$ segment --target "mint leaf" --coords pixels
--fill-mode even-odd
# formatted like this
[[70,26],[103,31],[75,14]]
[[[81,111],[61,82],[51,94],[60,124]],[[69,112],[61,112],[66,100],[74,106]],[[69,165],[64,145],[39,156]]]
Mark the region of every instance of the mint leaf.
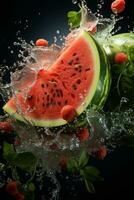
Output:
[[68,19],[68,23],[71,28],[76,28],[80,26],[81,16],[81,12],[80,11],[76,12],[78,11],[69,11],[67,14]]
[[12,162],[12,161],[15,157],[17,154],[14,150],[12,145],[8,143],[4,142],[3,147],[3,156],[6,161],[11,162]]
[[100,171],[96,168],[92,166],[89,166],[85,167],[82,171],[82,173],[81,173],[84,178],[84,179],[88,180],[92,182],[99,181],[103,181],[104,180],[100,175]]
[[84,182],[85,180],[85,184],[87,189],[89,193],[95,193],[95,189],[93,185],[89,180],[85,179]]
[[73,159],[72,159],[68,161],[67,168],[69,172],[74,172],[78,170],[79,170],[77,161],[76,161]]
[[35,168],[37,164],[37,158],[30,152],[24,152],[22,153],[18,153],[14,159],[13,158],[12,164],[16,166],[17,167],[18,167],[23,170],[28,171],[33,171]]
[[82,152],[79,159],[79,168],[83,168],[84,167],[88,164],[89,158],[89,156],[87,152],[86,151],[82,151]]

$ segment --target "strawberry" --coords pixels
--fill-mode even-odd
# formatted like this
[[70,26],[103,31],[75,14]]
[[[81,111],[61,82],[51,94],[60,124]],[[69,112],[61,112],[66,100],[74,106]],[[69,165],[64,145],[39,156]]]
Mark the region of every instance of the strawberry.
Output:
[[115,54],[114,61],[116,64],[120,64],[124,63],[128,61],[128,57],[125,53],[121,52],[119,52]]
[[47,47],[48,45],[48,41],[44,39],[38,39],[35,43],[36,46],[40,46]]
[[12,131],[13,129],[10,123],[11,122],[5,121],[1,122],[0,123],[0,130],[1,130],[8,133]]
[[87,128],[83,128],[83,129],[77,132],[76,134],[77,138],[81,141],[85,141],[88,140],[90,135],[88,129]]
[[6,190],[9,195],[13,196],[17,194],[18,192],[17,186],[17,182],[15,181],[10,181],[12,182],[8,182],[6,186]]
[[67,105],[63,107],[61,111],[61,115],[63,119],[67,121],[71,121],[75,118],[77,114],[75,108],[74,107],[70,105]]
[[105,146],[101,146],[96,153],[96,155],[99,159],[103,160],[105,158],[107,154],[107,150]]
[[111,5],[112,12],[116,14],[119,13],[123,12],[125,9],[125,0],[115,0]]

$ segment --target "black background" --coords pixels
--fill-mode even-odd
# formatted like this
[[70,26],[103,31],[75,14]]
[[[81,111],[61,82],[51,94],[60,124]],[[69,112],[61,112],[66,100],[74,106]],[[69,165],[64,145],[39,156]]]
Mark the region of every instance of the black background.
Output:
[[[78,9],[77,6],[72,4],[71,0],[10,0],[1,0],[0,3],[0,65],[5,65],[11,66],[16,58],[16,54],[11,54],[10,52],[9,45],[13,49],[13,43],[17,38],[16,33],[19,29],[21,32],[21,36],[27,41],[34,40],[34,41],[38,38],[45,38],[52,42],[57,29],[62,33],[66,34],[68,32],[67,19],[66,14],[69,10]],[[63,182],[63,191],[61,196],[61,200],[66,200],[73,199],[77,200],[82,199],[113,199],[125,197],[128,200],[132,194],[132,198],[133,200],[134,174],[134,150],[132,149],[120,148],[109,155],[102,161],[98,161],[96,164],[102,173],[105,179],[104,183],[96,186],[96,195],[89,195],[84,188],[84,186],[78,185],[78,194],[76,198],[70,197]],[[134,11],[134,6],[132,5],[133,1],[126,0],[127,4],[125,12],[119,16],[125,17],[118,24],[115,28],[115,31],[120,24],[123,28],[118,32],[127,32],[133,29]],[[105,4],[103,7],[102,13],[106,16],[109,16],[111,13],[110,7],[112,0],[105,0]],[[87,0],[88,4],[93,11],[96,11],[98,0]],[[25,30],[27,24],[30,26]],[[28,23],[25,21],[28,20]],[[2,107],[2,101],[1,104]]]

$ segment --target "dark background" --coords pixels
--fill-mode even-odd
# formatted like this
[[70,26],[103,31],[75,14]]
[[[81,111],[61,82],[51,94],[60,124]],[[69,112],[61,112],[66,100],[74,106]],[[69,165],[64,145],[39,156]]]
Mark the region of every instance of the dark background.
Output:
[[[21,35],[28,43],[31,39],[35,41],[38,38],[45,38],[52,42],[57,29],[63,34],[67,34],[68,30],[66,13],[69,11],[74,9],[78,10],[77,6],[72,4],[71,0],[9,0],[1,0],[0,3],[0,65],[5,65],[11,66],[16,59],[16,54],[11,54],[10,52],[12,48],[14,51],[13,42],[17,40],[16,32],[20,29]],[[106,157],[105,161],[99,161],[95,163],[102,173],[105,179],[104,183],[96,186],[96,195],[89,195],[84,188],[85,187],[77,184],[78,194],[76,198],[70,197],[70,196],[65,187],[63,187],[62,195],[61,196],[61,200],[69,200],[73,199],[77,200],[82,199],[113,199],[125,197],[128,200],[132,194],[132,198],[133,200],[134,174],[134,150],[126,148],[120,148],[115,151]],[[118,32],[127,32],[133,29],[134,10],[133,1],[127,0],[127,4],[126,9],[124,13],[120,15],[124,18],[119,22],[115,28],[115,31],[118,26],[122,25],[122,29]],[[105,3],[101,12],[106,16],[109,16],[111,13],[110,7],[112,0],[105,0]],[[88,4],[93,11],[96,11],[98,0],[87,0]],[[66,182],[62,184],[65,186]],[[0,102],[2,107],[2,100],[1,102]],[[71,183],[70,186],[71,189]]]

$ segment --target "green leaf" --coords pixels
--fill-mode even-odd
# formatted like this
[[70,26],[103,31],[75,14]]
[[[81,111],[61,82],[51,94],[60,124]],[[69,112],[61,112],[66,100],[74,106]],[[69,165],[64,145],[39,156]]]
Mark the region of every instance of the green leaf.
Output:
[[3,147],[3,156],[6,161],[11,162],[12,162],[12,161],[15,157],[17,153],[15,152],[12,145],[8,143],[4,142]]
[[30,152],[24,152],[22,153],[18,153],[14,159],[12,163],[17,167],[18,167],[23,170],[29,171],[33,171],[35,168],[37,164],[37,158]]
[[81,11],[76,12],[78,11],[69,11],[67,14],[68,19],[68,23],[71,28],[76,28],[80,26],[81,16]]
[[68,161],[67,168],[69,172],[74,172],[78,170],[79,169],[78,166],[79,168],[77,161],[73,159],[72,159]]
[[95,193],[95,189],[93,185],[89,180],[85,179],[84,182],[85,180],[85,184],[87,189],[89,193]]
[[83,168],[84,167],[88,164],[89,158],[89,156],[87,152],[86,151],[82,151],[82,152],[79,159],[79,168]]
[[96,168],[92,166],[88,166],[86,167],[82,170],[81,174],[83,177],[83,178],[88,180],[92,182],[101,181],[105,180],[100,176],[100,171]]

